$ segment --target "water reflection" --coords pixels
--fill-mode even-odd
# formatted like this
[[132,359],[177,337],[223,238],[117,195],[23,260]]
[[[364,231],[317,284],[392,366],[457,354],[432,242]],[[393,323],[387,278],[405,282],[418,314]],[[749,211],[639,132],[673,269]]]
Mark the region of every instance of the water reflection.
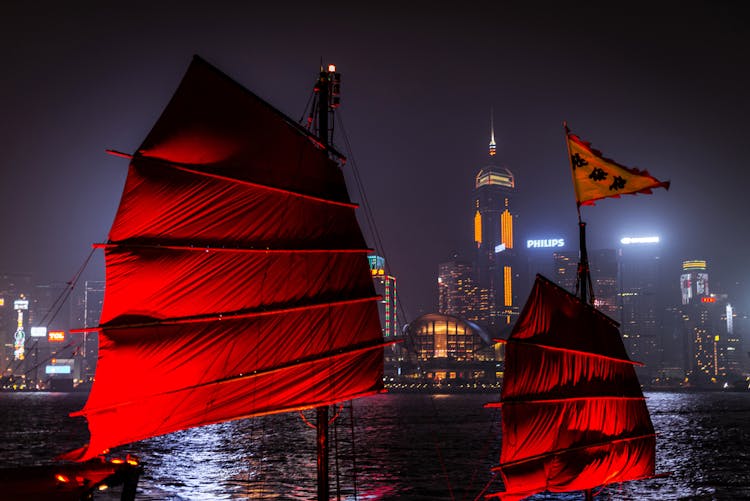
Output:
[[[483,403],[498,400],[495,394],[438,396],[386,394],[360,400],[354,403],[354,426],[347,406],[331,428],[331,498],[386,501],[395,500],[472,500],[490,483],[489,493],[500,489],[500,482],[494,482],[489,469],[498,462],[500,442],[499,409],[484,409]],[[147,467],[139,487],[138,500],[310,500],[315,498],[315,434],[295,412],[192,429],[130,445],[120,449],[138,455]],[[648,393],[647,401],[657,433],[657,472],[670,473],[669,477],[611,486],[601,492],[598,499],[701,499],[750,499],[750,393]],[[51,462],[55,454],[82,445],[86,440],[85,422],[67,419],[66,414],[83,406],[81,395],[27,394],[0,394],[0,454],[6,466]],[[581,500],[580,494],[570,495],[539,495],[533,499]]]

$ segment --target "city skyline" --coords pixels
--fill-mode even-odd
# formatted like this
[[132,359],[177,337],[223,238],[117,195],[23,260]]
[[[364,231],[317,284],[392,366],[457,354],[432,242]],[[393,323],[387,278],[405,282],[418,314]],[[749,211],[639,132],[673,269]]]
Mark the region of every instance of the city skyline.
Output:
[[[577,227],[562,122],[607,155],[628,166],[647,168],[657,178],[673,182],[669,191],[605,201],[583,209],[591,249],[613,248],[621,236],[660,234],[667,267],[688,259],[708,259],[717,283],[728,289],[750,281],[750,265],[742,256],[750,241],[741,221],[743,193],[750,176],[745,168],[748,68],[741,62],[747,34],[733,6],[678,2],[643,5],[574,7],[552,4],[540,7],[480,2],[460,10],[384,4],[373,10],[350,5],[320,13],[308,4],[293,5],[306,15],[290,18],[287,7],[250,7],[218,2],[209,8],[198,3],[106,5],[77,9],[48,2],[40,9],[12,3],[1,20],[7,67],[0,85],[4,116],[0,145],[3,149],[0,230],[10,237],[0,252],[2,271],[33,272],[39,281],[68,281],[88,255],[91,243],[104,241],[122,190],[127,161],[103,154],[105,147],[132,153],[163,107],[193,53],[204,56],[290,116],[301,116],[321,59],[337,63],[342,74],[341,117],[352,148],[349,165],[360,172],[393,275],[399,277],[399,294],[409,318],[433,310],[437,302],[434,281],[436,266],[456,251],[467,258],[471,253],[470,203],[475,173],[486,157],[487,109],[494,107],[497,159],[517,177],[519,226],[536,231],[532,239],[563,233],[575,243]],[[332,32],[318,38],[307,29],[313,19],[331,19]],[[100,254],[93,260],[94,279],[104,277]]]

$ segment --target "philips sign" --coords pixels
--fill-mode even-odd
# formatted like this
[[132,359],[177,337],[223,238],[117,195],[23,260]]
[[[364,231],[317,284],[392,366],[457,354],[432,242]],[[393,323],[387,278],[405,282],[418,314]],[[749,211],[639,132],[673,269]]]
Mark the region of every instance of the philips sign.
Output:
[[527,248],[559,248],[565,246],[565,242],[564,238],[557,238],[553,239],[539,239],[527,240]]

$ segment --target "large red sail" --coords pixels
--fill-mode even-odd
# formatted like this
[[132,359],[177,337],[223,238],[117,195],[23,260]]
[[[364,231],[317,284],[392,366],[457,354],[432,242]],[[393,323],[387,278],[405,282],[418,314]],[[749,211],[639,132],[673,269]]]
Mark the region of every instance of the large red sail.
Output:
[[382,390],[382,338],[375,295],[366,255],[367,251],[340,168],[314,138],[275,109],[196,56],[165,111],[131,161],[124,191],[105,249],[106,282],[96,379],[85,408],[75,414],[87,417],[91,437],[88,446],[67,456],[85,461],[111,447],[191,427],[245,417],[313,407],[369,394]]
[[608,484],[654,476],[655,442],[654,431],[640,386],[621,339],[617,323],[546,279],[538,275],[529,299],[506,345],[505,376],[501,395],[502,421],[502,445],[499,469],[507,490],[493,495],[506,500],[520,499],[544,491],[560,492],[589,489]]

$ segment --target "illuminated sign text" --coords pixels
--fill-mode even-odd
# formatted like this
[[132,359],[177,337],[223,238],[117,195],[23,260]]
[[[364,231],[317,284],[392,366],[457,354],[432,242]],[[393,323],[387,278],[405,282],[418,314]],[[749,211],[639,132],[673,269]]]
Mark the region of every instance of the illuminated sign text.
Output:
[[65,332],[63,331],[49,331],[48,334],[48,340],[51,342],[61,342],[65,340]]
[[563,247],[565,246],[565,242],[564,238],[556,238],[554,239],[533,239],[527,240],[527,248],[550,248]]

